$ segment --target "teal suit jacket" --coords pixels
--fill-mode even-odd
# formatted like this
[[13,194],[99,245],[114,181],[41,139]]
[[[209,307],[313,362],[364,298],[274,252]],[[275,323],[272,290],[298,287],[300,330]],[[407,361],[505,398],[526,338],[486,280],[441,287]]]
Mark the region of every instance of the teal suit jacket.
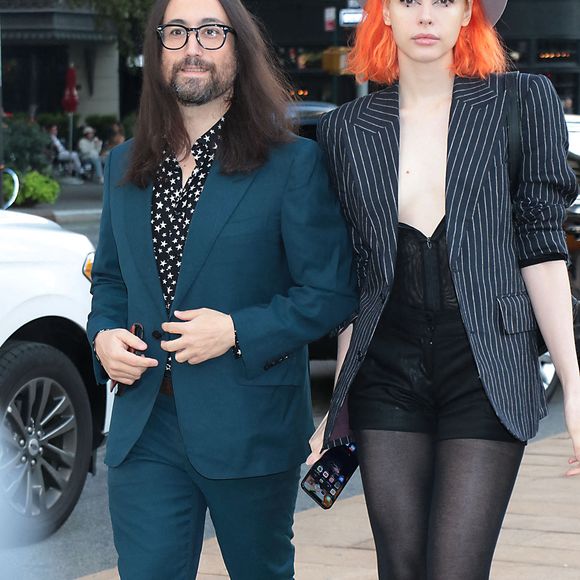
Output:
[[[188,456],[195,469],[208,478],[235,478],[265,475],[284,471],[302,462],[308,453],[308,439],[313,430],[309,384],[307,344],[321,337],[349,317],[357,307],[356,281],[351,268],[351,245],[335,192],[331,189],[321,154],[315,142],[299,138],[272,151],[267,164],[248,174],[222,175],[218,161],[213,165],[190,225],[172,310],[166,313],[152,244],[151,219],[152,191],[124,182],[132,141],[113,149],[106,169],[104,199],[99,242],[93,267],[92,304],[87,333],[91,339],[102,329],[125,328],[138,321],[145,327],[146,356],[159,360],[159,366],[146,371],[140,381],[115,400],[105,462],[112,467],[120,464],[137,441],[149,417],[161,383],[167,353],[160,348],[160,340],[173,338],[160,329],[163,322],[176,320],[173,311],[208,308],[232,314],[243,356],[237,360],[231,352],[198,365],[172,363],[172,375],[178,419]],[[98,383],[105,383],[108,377],[98,361],[94,361]]]

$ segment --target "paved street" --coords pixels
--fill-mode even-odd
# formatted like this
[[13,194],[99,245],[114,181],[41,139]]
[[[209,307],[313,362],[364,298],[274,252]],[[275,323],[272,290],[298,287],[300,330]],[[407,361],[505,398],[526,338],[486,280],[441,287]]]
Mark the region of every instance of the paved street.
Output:
[[[104,450],[99,451],[99,465],[96,477],[89,475],[80,501],[72,515],[62,528],[50,538],[35,545],[14,549],[0,553],[0,580],[71,580],[114,568],[116,562],[107,508],[106,469],[102,462]],[[359,580],[373,577],[367,568],[374,566],[370,543],[370,538],[363,499],[359,472],[357,472],[343,493],[340,503],[345,505],[344,509],[324,512],[314,505],[305,494],[298,494],[296,538],[303,550],[308,551],[304,534],[311,534],[310,527],[322,525],[330,531],[336,524],[336,514],[341,514],[349,523],[349,535],[342,539],[343,545],[333,547],[342,554],[340,561],[348,555],[357,555],[359,548],[354,538],[364,537],[366,576],[354,576],[334,575],[335,578],[351,578]],[[326,407],[331,386],[329,370],[322,365],[316,365],[313,384],[313,398],[318,421]],[[557,393],[550,405],[550,415],[543,423],[537,440],[544,440],[548,437],[563,430],[561,393]],[[542,501],[552,499],[560,508],[564,508],[553,487],[559,485],[555,480],[553,484],[536,485],[536,498]],[[219,570],[220,562],[215,542],[209,542],[207,550],[207,570]],[[570,543],[570,536],[556,530],[551,530],[550,541],[555,553],[549,557],[554,561],[561,550],[556,541],[560,536]],[[563,455],[567,452],[564,445],[560,457],[550,460],[553,473],[562,473],[565,461]],[[329,558],[321,561],[331,570],[337,555],[331,548],[332,541],[325,552]],[[580,579],[580,567],[577,576],[551,576],[548,580],[566,580],[570,578]],[[315,568],[301,576],[302,580],[311,580],[319,576],[314,574]],[[205,536],[210,540],[213,536],[213,529],[208,517]],[[313,517],[323,517],[319,523],[310,523]],[[97,580],[113,580],[113,576],[105,576]],[[517,580],[532,580],[532,576],[521,577]],[[535,538],[538,534],[530,534],[525,537]],[[577,538],[580,550],[580,529]],[[224,577],[220,574],[206,578]],[[512,580],[506,576],[500,580]],[[352,544],[346,539],[353,537]]]

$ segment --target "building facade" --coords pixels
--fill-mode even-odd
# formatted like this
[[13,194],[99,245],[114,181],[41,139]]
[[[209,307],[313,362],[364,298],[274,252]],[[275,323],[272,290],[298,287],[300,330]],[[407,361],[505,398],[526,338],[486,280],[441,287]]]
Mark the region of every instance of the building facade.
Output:
[[[0,0],[0,23],[2,34],[2,50],[4,109],[8,112],[24,112],[31,114],[60,111],[67,66],[72,62],[76,66],[81,118],[91,114],[112,114],[118,117],[127,115],[137,108],[140,89],[140,72],[120,62],[114,31],[104,26],[89,9],[68,8],[66,0]],[[340,11],[358,8],[357,0],[245,0],[247,5],[263,22],[280,60],[283,64],[300,98],[342,103],[357,97],[357,87],[352,75],[331,75],[323,66],[323,55],[329,48],[346,47],[352,39],[353,28],[340,26]],[[580,0],[510,0],[498,29],[518,70],[544,74],[552,80],[567,112],[580,113]]]
[[555,86],[567,113],[580,113],[580,0],[510,0],[503,17],[498,26],[498,30],[505,41],[515,65],[521,71],[547,75]]
[[332,75],[323,68],[323,52],[332,47],[346,47],[354,29],[340,26],[340,11],[349,8],[359,7],[357,0],[250,0],[246,0],[246,4],[264,24],[276,52],[295,88],[298,97],[306,99],[340,103],[346,102],[356,97],[356,86],[353,75]]
[[1,32],[4,110],[8,113],[27,113],[31,118],[40,113],[62,112],[61,101],[64,93],[66,72],[72,62],[77,72],[77,88],[79,96],[78,112],[81,118],[94,114],[110,114],[119,116],[119,55],[114,31],[99,22],[93,12],[85,8],[69,8],[65,0],[0,0],[0,24]]

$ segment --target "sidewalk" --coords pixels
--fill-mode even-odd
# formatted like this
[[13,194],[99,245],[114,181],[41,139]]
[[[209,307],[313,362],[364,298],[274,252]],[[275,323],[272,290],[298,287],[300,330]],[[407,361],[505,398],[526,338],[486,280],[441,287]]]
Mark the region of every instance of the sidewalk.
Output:
[[100,218],[102,206],[102,192],[103,186],[95,183],[84,183],[76,185],[61,183],[61,192],[55,204],[39,204],[31,208],[21,208],[13,205],[9,211],[15,210],[40,216],[51,220],[63,225],[78,222],[89,222],[93,221],[98,222]]
[[[580,480],[563,478],[572,445],[566,435],[561,435],[530,444],[527,450],[501,534],[491,575],[492,580],[580,580]],[[369,526],[363,495],[337,502],[331,510],[325,511],[317,507],[297,514],[295,520],[296,580],[376,580],[377,576],[371,531]],[[218,580],[228,577],[216,540],[214,538],[205,542],[198,576],[198,580]],[[85,577],[79,580],[118,580],[118,572],[114,569]]]

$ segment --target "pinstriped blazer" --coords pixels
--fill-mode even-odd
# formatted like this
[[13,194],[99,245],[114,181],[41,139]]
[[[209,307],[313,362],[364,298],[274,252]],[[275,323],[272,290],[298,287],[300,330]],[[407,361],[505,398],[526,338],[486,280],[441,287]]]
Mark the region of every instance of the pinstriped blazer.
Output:
[[[576,178],[567,163],[568,136],[560,102],[549,80],[543,76],[519,74],[518,85],[522,107],[522,174],[518,190],[511,199],[507,159],[507,128],[505,120],[505,76],[493,75],[486,79],[455,78],[449,125],[446,183],[446,232],[450,266],[462,317],[483,386],[498,418],[520,441],[533,437],[547,409],[538,363],[536,321],[520,270],[520,262],[551,254],[568,255],[562,225],[565,209],[577,196]],[[321,121],[318,136],[353,237],[361,302],[349,349],[334,390],[325,437],[325,446],[335,446],[349,440],[347,392],[363,361],[391,289],[397,252],[399,136],[399,92],[396,84],[330,111]]]

